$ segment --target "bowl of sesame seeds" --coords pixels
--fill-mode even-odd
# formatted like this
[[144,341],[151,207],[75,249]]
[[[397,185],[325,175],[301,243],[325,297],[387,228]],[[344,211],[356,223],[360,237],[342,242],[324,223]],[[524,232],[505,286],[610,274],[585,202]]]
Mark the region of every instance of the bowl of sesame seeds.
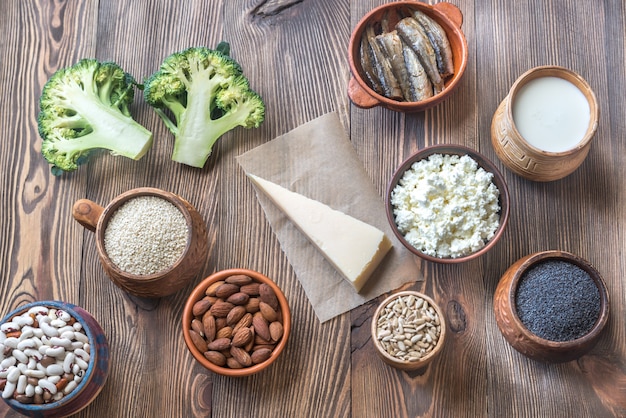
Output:
[[178,291],[198,275],[205,262],[208,252],[208,238],[205,224],[201,216],[193,206],[183,198],[173,193],[155,188],[144,187],[130,190],[117,196],[105,208],[87,199],[80,199],[73,206],[73,217],[87,229],[95,232],[98,255],[105,272],[118,287],[136,296],[153,298],[167,296]]
[[505,339],[513,348],[530,358],[540,361],[556,363],[574,360],[589,352],[597,343],[607,323],[609,314],[609,298],[606,286],[600,274],[589,262],[574,254],[565,251],[552,250],[534,253],[521,258],[511,265],[503,275],[497,286],[494,297],[494,306],[496,322]]

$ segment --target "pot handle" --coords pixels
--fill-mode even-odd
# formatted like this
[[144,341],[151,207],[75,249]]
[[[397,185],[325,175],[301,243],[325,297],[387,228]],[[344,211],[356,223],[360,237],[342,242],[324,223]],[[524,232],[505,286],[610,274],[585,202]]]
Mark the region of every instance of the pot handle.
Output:
[[377,99],[373,97],[364,90],[357,82],[354,77],[350,77],[348,88],[348,95],[353,103],[357,106],[361,108],[368,109],[379,105],[380,103]]
[[75,220],[79,222],[84,227],[92,232],[96,232],[96,227],[100,218],[104,208],[97,204],[87,199],[80,199],[73,205],[72,214]]
[[447,2],[441,2],[434,5],[433,4],[433,8],[436,9],[450,19],[452,23],[460,29],[462,25],[463,21],[463,17],[462,13],[459,8],[455,5]]

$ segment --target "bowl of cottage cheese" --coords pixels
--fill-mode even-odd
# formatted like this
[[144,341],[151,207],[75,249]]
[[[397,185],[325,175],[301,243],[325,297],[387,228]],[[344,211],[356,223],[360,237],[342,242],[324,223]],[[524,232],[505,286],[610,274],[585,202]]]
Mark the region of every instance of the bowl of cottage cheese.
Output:
[[471,148],[458,145],[442,144],[424,148],[406,159],[394,173],[386,194],[387,217],[395,234],[405,247],[413,253],[426,260],[441,263],[461,263],[480,256],[491,249],[502,235],[509,217],[509,195],[507,186],[501,173],[487,158]]

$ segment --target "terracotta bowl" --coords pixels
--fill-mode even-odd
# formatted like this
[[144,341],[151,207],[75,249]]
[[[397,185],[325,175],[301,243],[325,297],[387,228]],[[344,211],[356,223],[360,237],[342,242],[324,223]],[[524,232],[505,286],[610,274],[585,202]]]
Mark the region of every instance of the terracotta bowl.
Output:
[[[154,188],[144,187],[130,190],[116,197],[105,208],[87,199],[80,199],[73,205],[73,217],[88,230],[95,232],[97,249],[100,261],[106,273],[116,285],[131,294],[142,297],[155,298],[166,296],[174,293],[186,285],[200,273],[208,254],[208,238],[205,224],[201,216],[191,204],[177,194]],[[109,221],[118,208],[130,200],[140,196],[155,196],[163,199],[171,203],[180,210],[186,221],[190,232],[185,250],[177,262],[167,269],[157,273],[146,275],[133,274],[122,270],[116,266],[105,251],[104,236]]]
[[[441,309],[431,298],[421,293],[413,291],[402,291],[393,294],[384,299],[377,308],[372,318],[371,330],[373,343],[377,353],[382,360],[389,365],[402,370],[415,370],[423,368],[429,364],[440,354],[443,349],[446,333],[446,329],[445,320]],[[423,335],[419,341],[409,343],[401,342],[405,347],[398,347],[398,342],[393,342],[383,343],[384,338],[383,334],[379,335],[379,327],[385,327],[387,313],[386,308],[401,298],[405,299],[411,297],[425,301],[436,312],[438,330],[439,334],[436,343],[417,359],[408,360],[391,354],[389,350],[402,350],[408,353],[412,350],[420,350],[419,344],[423,342],[427,346],[430,344],[425,340],[427,333],[425,330],[432,328],[429,326],[425,327],[417,331],[411,331],[414,336],[421,333]],[[396,335],[396,331],[400,332],[397,327],[392,327],[388,329],[391,331],[390,338]],[[393,346],[389,349],[385,347],[389,344]],[[406,320],[407,325],[412,321]]]
[[[461,28],[463,17],[461,12],[454,4],[443,2],[432,5],[415,1],[398,1],[379,6],[366,14],[356,26],[351,35],[348,52],[349,63],[352,75],[348,87],[348,94],[352,102],[357,106],[363,108],[369,108],[380,106],[397,111],[406,112],[419,112],[435,106],[448,98],[458,86],[467,66],[468,54],[467,42]],[[378,25],[384,16],[388,16],[391,28],[398,20],[398,13],[408,8],[416,9],[421,11],[436,21],[445,31],[451,47],[454,64],[454,74],[445,81],[445,87],[441,92],[426,100],[415,102],[400,101],[387,98],[375,92],[366,82],[361,64],[359,51],[362,35],[368,25]]]
[[39,301],[20,306],[5,316],[2,320],[2,324],[9,322],[15,317],[35,307],[42,306],[64,311],[81,324],[84,332],[87,336],[90,347],[90,356],[85,374],[82,379],[74,389],[58,401],[42,404],[22,403],[12,398],[3,399],[11,408],[26,416],[37,417],[62,417],[74,414],[86,407],[94,400],[103,388],[107,380],[109,369],[109,346],[103,330],[94,317],[82,308],[71,304],[59,301]]
[[[503,234],[509,218],[510,206],[510,199],[507,185],[500,171],[485,156],[470,148],[459,145],[445,144],[428,146],[416,152],[405,160],[394,173],[387,189],[385,197],[385,202],[387,217],[394,233],[398,239],[409,251],[423,259],[432,262],[449,264],[466,262],[481,256],[493,248]],[[493,174],[493,182],[499,190],[500,220],[499,225],[493,237],[482,248],[475,252],[462,257],[450,258],[437,257],[424,253],[416,248],[406,240],[396,223],[391,202],[391,194],[405,172],[416,162],[427,158],[434,154],[468,156],[473,159],[486,171]]]
[[[492,143],[498,157],[511,171],[518,175],[533,181],[547,182],[560,179],[572,173],[583,163],[591,147],[591,141],[597,129],[599,120],[599,108],[595,94],[587,82],[578,74],[568,69],[557,66],[541,66],[530,69],[519,77],[512,86],[508,94],[500,104],[493,116],[491,130]],[[586,132],[580,142],[569,150],[560,152],[549,152],[535,147],[522,136],[516,126],[513,117],[513,105],[519,92],[527,83],[541,77],[557,77],[571,82],[583,93],[589,104],[590,112],[590,121]]]
[[[184,340],[193,357],[205,368],[220,375],[235,377],[247,376],[263,371],[276,361],[285,348],[291,332],[291,315],[288,303],[281,289],[270,279],[261,273],[246,269],[229,269],[214,273],[197,285],[188,298],[183,311],[182,325]],[[238,284],[235,276],[246,276],[252,279],[252,283],[268,286],[276,298],[274,302],[279,309],[272,309],[273,318],[266,315],[263,305],[268,298],[261,289],[260,296],[257,290],[244,289],[245,284]],[[225,282],[234,283],[240,288],[236,292],[238,296],[225,297],[234,290],[223,291],[215,288]],[[233,351],[233,347],[239,347],[249,354],[251,362],[240,368],[242,362],[236,360],[242,356],[241,351],[237,355]],[[246,326],[252,331],[252,339],[236,342],[240,333],[236,330]],[[220,339],[220,347],[199,347],[197,341],[198,333],[205,344]],[[250,315],[247,319],[233,312],[233,307],[246,307],[243,311]],[[219,351],[227,360],[226,364],[209,360],[215,360],[215,355],[221,358],[215,351]],[[224,300],[233,302],[225,311],[219,305]],[[255,358],[255,351],[265,350],[265,355]],[[241,300],[240,293],[246,293],[250,296]],[[271,338],[267,340],[267,327],[271,333]],[[274,327],[275,322],[280,322],[282,326]],[[234,367],[229,358],[235,358]],[[214,356],[205,353],[212,351]],[[203,308],[199,308],[200,304],[205,304]],[[277,335],[273,330],[279,330]],[[212,316],[213,320],[206,317]]]
[[[609,299],[605,283],[596,269],[585,260],[573,254],[562,251],[551,250],[528,255],[520,259],[510,266],[503,275],[497,286],[494,297],[494,306],[496,322],[504,337],[511,346],[524,355],[535,360],[554,363],[575,360],[588,352],[595,346],[608,320],[609,314]],[[600,294],[600,314],[595,324],[588,333],[577,339],[566,341],[553,341],[541,338],[529,330],[520,319],[516,305],[516,295],[519,284],[522,278],[527,271],[538,264],[548,260],[559,260],[571,263],[579,267],[589,274],[597,286]]]

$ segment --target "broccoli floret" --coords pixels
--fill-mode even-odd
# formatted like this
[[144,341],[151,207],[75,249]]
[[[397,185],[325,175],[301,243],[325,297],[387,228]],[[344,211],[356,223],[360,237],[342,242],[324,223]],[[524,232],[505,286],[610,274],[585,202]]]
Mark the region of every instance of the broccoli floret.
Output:
[[113,62],[99,62],[94,59],[82,59],[73,66],[61,69],[54,73],[44,86],[40,100],[40,112],[38,118],[38,131],[43,140],[41,151],[44,157],[52,166],[52,171],[55,175],[76,170],[78,166],[86,161],[91,149],[108,149],[115,155],[120,155],[137,160],[141,158],[152,145],[153,134],[131,118],[129,107],[134,98],[134,87],[138,85],[133,77]]
[[213,146],[222,135],[238,126],[248,128],[259,127],[265,116],[265,103],[255,91],[251,90],[239,64],[229,56],[229,45],[223,41],[215,50],[204,47],[193,47],[173,54],[166,58],[158,70],[145,81],[144,98],[155,110],[175,137],[175,141],[172,159],[180,163],[199,168],[203,167],[211,153]]

